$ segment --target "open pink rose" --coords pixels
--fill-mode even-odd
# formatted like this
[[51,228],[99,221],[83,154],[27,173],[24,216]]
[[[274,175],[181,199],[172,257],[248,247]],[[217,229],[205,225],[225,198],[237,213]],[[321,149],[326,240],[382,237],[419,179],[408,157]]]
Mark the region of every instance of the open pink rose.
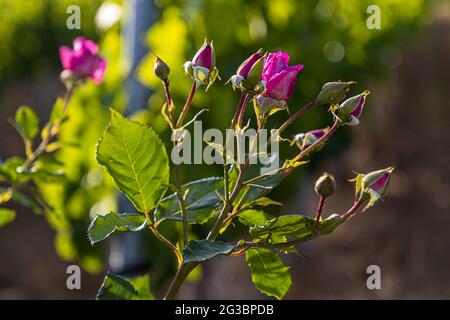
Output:
[[291,96],[294,90],[298,72],[303,69],[303,65],[288,66],[289,58],[289,54],[279,51],[277,52],[268,54],[265,59],[262,77],[262,80],[266,82],[265,94],[270,97],[279,100],[286,100]]
[[87,78],[91,78],[96,84],[100,84],[103,80],[105,75],[106,63],[105,59],[98,55],[98,45],[94,42],[83,37],[77,37],[73,43],[73,49],[66,46],[61,46],[59,49],[60,59],[64,69],[73,72],[74,76],[81,79]]

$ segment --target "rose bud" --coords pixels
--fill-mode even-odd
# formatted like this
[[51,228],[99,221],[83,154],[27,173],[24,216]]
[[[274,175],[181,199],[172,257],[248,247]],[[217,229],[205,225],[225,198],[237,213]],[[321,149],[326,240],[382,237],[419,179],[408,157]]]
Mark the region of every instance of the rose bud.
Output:
[[[279,51],[279,52],[269,54],[265,57],[262,78],[265,83],[265,89],[263,93],[259,95],[259,99],[256,100],[259,113],[263,115],[267,113],[271,114],[286,107],[286,101],[293,93],[298,72],[303,69],[303,65],[288,66],[289,56],[287,53]],[[267,106],[273,107],[267,111]]]
[[[309,131],[305,133],[301,133],[296,135],[294,138],[294,143],[296,143],[298,147],[302,150],[308,147],[325,135],[328,130],[328,128],[324,128],[326,129],[317,129]],[[322,148],[319,148],[315,150],[318,151]]]
[[336,117],[340,119],[343,123],[348,125],[355,126],[359,124],[359,119],[362,113],[366,98],[370,91],[365,91],[365,92],[350,98],[346,100],[340,105],[332,109]]
[[362,182],[362,186],[364,190],[369,189],[378,193],[382,197],[386,192],[387,188],[390,181],[391,174],[394,169],[392,166],[388,168],[372,172],[363,176]]
[[383,197],[387,190],[394,167],[389,167],[384,169],[375,171],[367,174],[359,174],[356,178],[350,181],[356,181],[356,194],[357,198],[361,199],[365,199],[369,200],[364,210],[372,206],[379,200]]
[[324,84],[316,100],[320,104],[337,104],[341,102],[345,97],[351,85],[357,83],[352,81],[346,82],[336,81],[338,82],[329,82]]
[[[91,78],[96,84],[100,84],[103,80],[105,75],[106,63],[105,59],[98,55],[98,45],[92,41],[78,36],[73,43],[73,49],[62,45],[59,49],[60,59],[64,69],[63,74],[61,78],[65,80],[69,79],[71,81],[66,81],[65,85],[73,85],[72,81],[73,79],[80,80]],[[66,70],[70,70],[69,74]],[[66,76],[70,74],[70,77]]]
[[255,94],[260,93],[265,89],[265,83],[261,79],[264,61],[264,57],[261,53],[261,49],[255,53],[242,63],[235,74],[229,79],[232,83],[234,89],[238,88],[239,89],[246,92]]
[[187,61],[184,65],[184,67],[186,74],[196,81],[197,86],[205,85],[207,90],[211,84],[215,81],[218,76],[218,70],[215,66],[215,53],[213,43],[205,41],[203,45],[197,52],[193,57],[192,61]]
[[331,174],[327,173],[323,173],[317,180],[315,184],[315,192],[320,196],[325,198],[330,196],[335,193],[336,187],[336,183],[334,178]]
[[154,73],[157,77],[163,81],[167,81],[168,80],[168,76],[170,72],[170,69],[168,65],[162,60],[158,57],[156,57],[156,60],[154,66]]

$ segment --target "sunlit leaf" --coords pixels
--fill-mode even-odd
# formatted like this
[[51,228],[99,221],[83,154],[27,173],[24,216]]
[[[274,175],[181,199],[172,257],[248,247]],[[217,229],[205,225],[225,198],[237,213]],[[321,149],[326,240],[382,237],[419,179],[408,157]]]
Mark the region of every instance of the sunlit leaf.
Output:
[[14,125],[16,129],[24,139],[31,140],[39,133],[39,119],[33,109],[28,106],[22,106],[16,111],[15,118],[15,125]]
[[124,192],[139,212],[148,212],[156,206],[166,190],[169,179],[169,169],[168,158],[165,147],[155,132],[150,128],[144,125],[124,118],[117,112],[111,109],[111,120],[110,124],[100,140],[97,151],[97,160],[101,165],[105,166],[120,190]]
[[109,273],[108,273],[105,278],[97,294],[97,300],[150,300],[154,299],[154,298],[150,291],[150,280],[148,275],[138,277],[134,278],[127,278]]
[[198,240],[191,240],[188,244],[183,251],[183,258],[185,263],[190,262],[197,261],[204,261],[212,258],[218,255],[225,255],[231,253],[236,246],[236,244],[228,243],[220,241]]
[[259,226],[257,225],[250,228],[250,232],[251,236],[255,239],[263,239],[271,237],[272,235],[276,235],[289,236],[301,239],[305,239],[314,236],[314,219],[299,215],[284,215],[267,221],[264,226]]
[[92,244],[105,239],[109,236],[115,232],[137,231],[141,230],[146,226],[147,222],[146,217],[142,214],[123,214],[109,213],[103,216],[98,215],[94,218],[89,226],[88,231],[88,236],[91,243]]
[[278,299],[282,299],[286,294],[291,286],[292,282],[291,276],[289,272],[289,268],[285,266],[279,256],[275,253],[268,249],[262,248],[250,249],[246,251],[246,259],[251,275],[252,280],[258,290],[267,295],[276,297]]
[[[185,203],[188,221],[194,223],[204,223],[214,214],[221,201],[221,199],[218,194],[223,188],[223,180],[219,177],[212,177],[190,182],[186,184],[182,187],[185,192]],[[155,220],[159,222],[165,220],[181,220],[181,211],[177,195],[174,193],[161,201],[155,214]]]

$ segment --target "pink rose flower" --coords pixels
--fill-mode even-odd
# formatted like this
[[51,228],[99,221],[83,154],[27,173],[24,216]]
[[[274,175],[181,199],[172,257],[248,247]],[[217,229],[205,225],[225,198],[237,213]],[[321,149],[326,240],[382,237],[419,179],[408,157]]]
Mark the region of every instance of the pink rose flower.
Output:
[[289,58],[289,54],[279,51],[277,52],[268,54],[265,59],[262,77],[262,79],[266,84],[265,94],[270,97],[279,100],[286,100],[291,96],[294,90],[298,72],[303,69],[303,65],[288,66]]
[[72,72],[76,78],[82,79],[91,78],[96,84],[100,84],[103,80],[105,75],[106,63],[105,59],[98,55],[98,45],[94,42],[83,37],[77,37],[73,43],[73,49],[66,46],[61,46],[59,49],[60,60],[64,69]]

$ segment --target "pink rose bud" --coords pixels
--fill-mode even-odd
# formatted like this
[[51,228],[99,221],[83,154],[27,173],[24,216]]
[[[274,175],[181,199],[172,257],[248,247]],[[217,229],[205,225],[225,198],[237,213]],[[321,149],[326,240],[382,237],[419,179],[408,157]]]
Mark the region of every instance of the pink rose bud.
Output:
[[[237,71],[237,75],[241,76],[242,78],[247,79],[251,70],[254,66],[263,56],[260,52],[261,50],[258,51],[245,60],[239,67]],[[261,78],[261,73],[260,76]]]
[[362,113],[366,99],[366,98],[370,91],[366,91],[358,95],[350,98],[346,100],[340,105],[336,108],[333,109],[335,114],[343,123],[348,125],[355,126],[359,124],[359,119]]
[[362,185],[363,189],[369,189],[376,192],[381,196],[385,194],[390,180],[391,174],[394,169],[392,166],[388,168],[372,172],[363,176],[362,181]]
[[98,55],[98,45],[94,42],[78,36],[73,43],[73,49],[62,45],[59,49],[60,59],[64,69],[64,79],[69,79],[67,70],[70,70],[71,75],[78,80],[87,78],[91,78],[96,84],[100,84],[103,80],[105,75],[106,63],[105,59]]
[[356,198],[368,201],[364,209],[365,210],[372,206],[382,198],[387,190],[394,167],[389,167],[384,169],[375,171],[367,174],[358,174],[356,178],[352,180],[356,182]]
[[197,52],[193,57],[192,61],[187,61],[184,65],[185,73],[194,80],[196,81],[197,86],[205,85],[207,90],[214,81],[215,81],[218,76],[218,71],[215,65],[215,53],[213,43],[205,41],[203,45]]
[[[313,144],[323,136],[325,135],[328,130],[327,128],[323,129],[317,129],[309,131],[305,133],[302,133],[298,134],[294,137],[294,141],[300,149],[304,149]],[[317,151],[321,148],[319,148],[315,150]]]
[[195,66],[200,66],[210,70],[214,68],[215,66],[215,59],[214,48],[212,43],[213,42],[209,43],[205,40],[203,46],[199,49],[195,55],[192,60],[192,64]]
[[266,56],[263,69],[262,79],[266,84],[264,94],[272,98],[279,100],[287,100],[293,93],[298,72],[303,69],[303,65],[288,66],[289,56],[287,53],[280,51],[276,53],[271,53]]
[[261,53],[261,49],[255,53],[242,63],[238,69],[235,75],[232,76],[230,80],[232,83],[234,89],[238,88],[239,89],[246,92],[256,94],[261,93],[265,88],[265,83],[261,81],[261,78],[264,61],[264,57]]

